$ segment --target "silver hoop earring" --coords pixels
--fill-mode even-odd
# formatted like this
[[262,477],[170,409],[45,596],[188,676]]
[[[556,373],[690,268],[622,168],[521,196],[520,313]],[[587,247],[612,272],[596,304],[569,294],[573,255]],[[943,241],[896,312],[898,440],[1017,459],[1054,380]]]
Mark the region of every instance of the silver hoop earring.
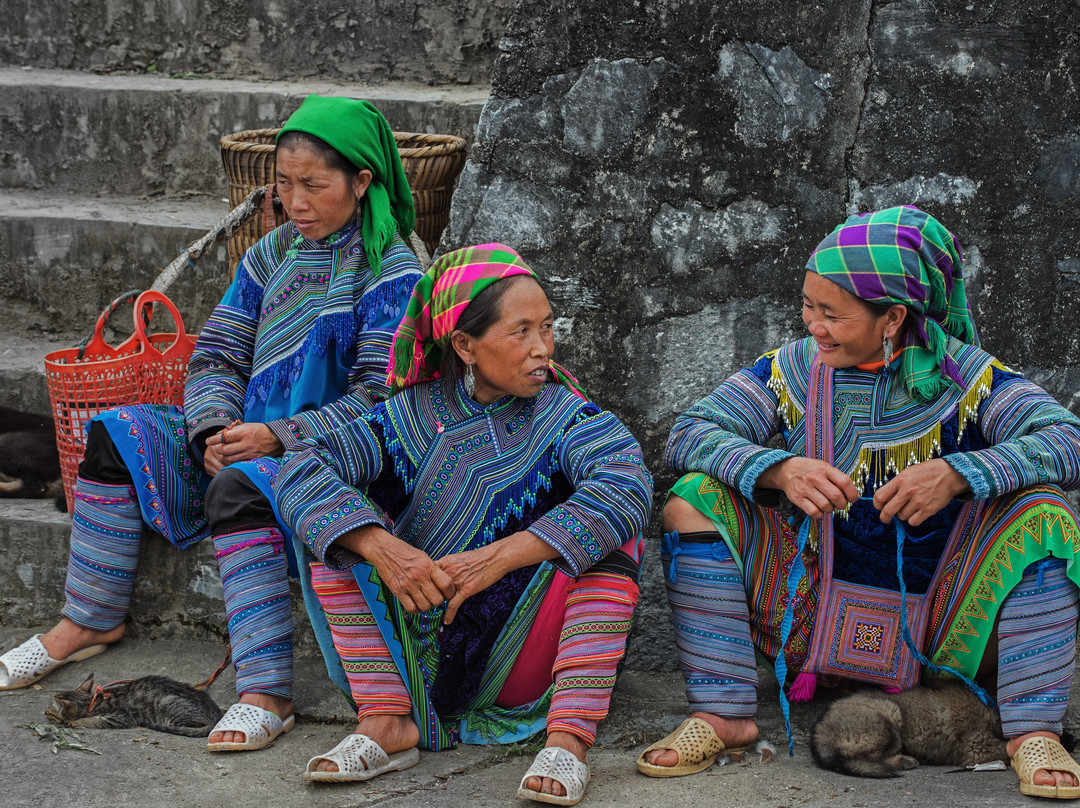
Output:
[[885,367],[892,363],[894,355],[894,346],[892,338],[883,335],[883,350]]
[[473,370],[472,363],[470,360],[464,378],[464,384],[465,390],[468,396],[472,397],[475,391],[475,376]]

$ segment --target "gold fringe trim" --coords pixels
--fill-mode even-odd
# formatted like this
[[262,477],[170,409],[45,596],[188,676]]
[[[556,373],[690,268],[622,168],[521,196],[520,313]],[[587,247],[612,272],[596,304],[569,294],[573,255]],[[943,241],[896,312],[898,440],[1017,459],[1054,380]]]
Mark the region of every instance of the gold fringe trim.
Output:
[[[789,431],[802,417],[802,413],[791,398],[781,372],[780,365],[774,359],[771,369],[771,374],[767,385],[776,395],[778,399],[777,412]],[[775,356],[776,350],[765,356]]]
[[[941,423],[936,423],[928,432],[913,439],[887,447],[864,447],[860,451],[851,477],[857,489],[862,491],[868,481],[872,481],[875,490],[893,476],[900,473],[910,466],[932,459],[941,454]],[[994,360],[979,376],[961,397],[958,403],[958,438],[962,436],[967,425],[976,419],[980,404],[989,396],[994,366],[1004,368]]]

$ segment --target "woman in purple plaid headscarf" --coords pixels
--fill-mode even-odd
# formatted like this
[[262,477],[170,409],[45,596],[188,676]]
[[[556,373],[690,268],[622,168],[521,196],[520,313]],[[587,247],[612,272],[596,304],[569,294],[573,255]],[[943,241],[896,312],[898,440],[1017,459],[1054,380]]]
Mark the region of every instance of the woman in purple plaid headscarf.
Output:
[[[1077,626],[1080,530],[1061,489],[1080,486],[1080,421],[1039,388],[980,349],[964,289],[959,243],[937,220],[912,206],[850,217],[820,243],[805,268],[802,314],[809,336],[771,352],[727,380],[675,421],[665,459],[682,476],[664,508],[662,554],[691,714],[686,724],[642,753],[637,767],[653,777],[687,774],[704,769],[722,753],[746,748],[757,739],[755,649],[776,662],[778,676],[798,671],[789,691],[793,700],[811,699],[819,674],[910,688],[924,669],[960,677],[1000,709],[1002,732],[1025,795],[1080,798],[1080,768],[1058,743],[1071,680]],[[788,525],[777,510],[781,494],[805,515]],[[822,764],[853,773],[852,760],[834,759]],[[912,639],[906,642],[898,625],[905,612]]]

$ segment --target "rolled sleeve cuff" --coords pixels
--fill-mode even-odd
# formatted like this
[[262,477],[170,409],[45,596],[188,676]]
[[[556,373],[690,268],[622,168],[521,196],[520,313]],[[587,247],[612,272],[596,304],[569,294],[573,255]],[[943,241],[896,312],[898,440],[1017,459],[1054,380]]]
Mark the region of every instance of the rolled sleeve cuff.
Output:
[[[775,449],[776,450],[764,450],[753,457],[747,462],[737,481],[737,486],[741,494],[751,501],[757,501],[754,495],[758,485],[758,479],[767,469],[778,463],[795,456],[795,455],[787,451]],[[773,500],[772,496],[764,493],[773,489],[763,489],[758,492],[758,497]]]
[[337,570],[347,569],[362,560],[361,556],[343,547],[333,545],[337,539],[350,532],[370,524],[385,526],[375,511],[358,498],[352,498],[328,510],[320,510],[318,515],[305,520],[300,526],[300,533],[315,556],[332,569]]
[[298,424],[291,419],[281,419],[275,421],[267,422],[266,425],[283,446],[285,451],[296,449],[304,438]]
[[566,509],[559,506],[525,528],[549,545],[559,553],[559,557],[552,561],[553,565],[571,577],[577,577],[605,556],[609,550],[605,549],[605,544],[597,540],[587,526]]
[[971,498],[977,501],[990,499],[997,495],[992,476],[988,470],[968,453],[958,453],[946,456],[942,458],[967,481],[972,493]]

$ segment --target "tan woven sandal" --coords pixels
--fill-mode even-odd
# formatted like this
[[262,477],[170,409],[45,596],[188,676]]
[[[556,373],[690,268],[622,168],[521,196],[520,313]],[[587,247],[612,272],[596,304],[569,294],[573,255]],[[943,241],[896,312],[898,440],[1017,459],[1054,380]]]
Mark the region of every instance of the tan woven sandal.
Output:
[[1026,795],[1062,799],[1080,799],[1080,786],[1055,786],[1034,784],[1033,779],[1036,771],[1041,770],[1070,772],[1080,781],[1080,766],[1056,739],[1041,736],[1036,736],[1027,739],[1020,745],[1010,764],[1019,777],[1021,793]]
[[[695,717],[690,717],[672,733],[650,746],[642,752],[637,761],[637,767],[640,772],[651,777],[672,777],[689,775],[708,769],[723,753],[732,754],[748,751],[749,746],[728,749],[707,722]],[[660,766],[646,761],[646,756],[649,752],[661,749],[671,749],[678,753],[678,763],[674,766]]]

